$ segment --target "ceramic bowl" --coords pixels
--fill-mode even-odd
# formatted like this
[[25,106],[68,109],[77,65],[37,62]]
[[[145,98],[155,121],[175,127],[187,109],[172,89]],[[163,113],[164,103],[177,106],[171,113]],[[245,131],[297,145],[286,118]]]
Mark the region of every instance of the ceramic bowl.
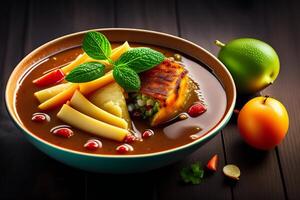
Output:
[[38,48],[29,54],[16,66],[9,79],[6,88],[6,95],[5,97],[7,109],[12,119],[16,125],[25,135],[30,142],[43,152],[53,158],[68,165],[85,170],[89,171],[107,173],[128,173],[145,171],[161,167],[177,161],[187,156],[199,148],[219,133],[229,120],[232,114],[236,99],[236,91],[234,82],[229,72],[223,64],[215,57],[205,49],[187,40],[178,37],[163,33],[145,30],[121,28],[111,28],[107,29],[96,29],[106,35],[111,42],[121,42],[125,41],[141,43],[166,47],[178,51],[195,59],[203,63],[213,70],[215,75],[223,86],[226,93],[227,103],[225,112],[223,116],[220,120],[215,122],[215,126],[205,134],[205,136],[188,144],[172,149],[156,153],[136,155],[97,155],[75,151],[54,145],[36,136],[24,127],[18,117],[14,105],[16,91],[18,87],[19,78],[33,65],[49,56],[73,47],[78,47],[81,43],[84,35],[87,31],[80,32],[64,36],[49,42]]

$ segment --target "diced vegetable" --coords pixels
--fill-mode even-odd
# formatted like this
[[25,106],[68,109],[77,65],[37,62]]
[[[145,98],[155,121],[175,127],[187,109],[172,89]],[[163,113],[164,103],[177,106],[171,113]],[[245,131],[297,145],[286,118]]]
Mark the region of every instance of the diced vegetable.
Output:
[[128,130],[113,126],[90,117],[80,112],[65,104],[63,106],[57,115],[58,118],[66,123],[83,131],[102,137],[122,142],[128,133],[129,135],[130,133]]
[[80,92],[85,95],[89,94],[102,87],[114,81],[113,75],[111,70],[103,76],[95,80],[88,82],[79,84]]
[[96,119],[121,128],[127,129],[128,127],[128,125],[126,121],[125,120],[107,112],[98,107],[93,104],[87,99],[78,91],[75,91],[74,95],[73,96],[70,101],[70,105],[77,110],[87,115]]
[[60,69],[56,69],[58,70],[54,70],[34,80],[33,81],[34,84],[39,87],[43,87],[51,85],[58,83],[63,80],[65,76],[63,71]]
[[138,94],[134,93],[130,94],[131,103],[128,105],[128,109],[130,113],[131,113],[137,117],[139,116],[143,118],[144,119],[153,117],[158,111],[160,106],[158,101],[155,101],[154,99],[149,96],[143,94],[137,93]]
[[40,103],[42,103],[47,100],[53,97],[59,93],[63,91],[72,86],[72,83],[64,83],[62,84],[61,84],[45,89],[39,91],[34,93],[35,97],[39,100]]
[[206,168],[212,171],[216,171],[217,169],[218,160],[218,156],[216,153],[208,162],[206,166]]
[[47,100],[38,106],[40,110],[46,110],[54,108],[59,106],[67,102],[71,98],[74,93],[77,88],[78,90],[78,84],[71,84],[73,85],[69,88],[63,91],[51,98]]

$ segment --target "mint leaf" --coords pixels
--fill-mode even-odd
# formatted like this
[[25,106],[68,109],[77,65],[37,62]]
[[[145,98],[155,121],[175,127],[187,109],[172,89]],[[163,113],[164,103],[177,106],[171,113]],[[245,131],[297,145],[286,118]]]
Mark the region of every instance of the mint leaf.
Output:
[[181,171],[180,173],[182,180],[186,183],[198,184],[201,183],[202,180],[204,175],[204,171],[202,167],[199,162],[197,162],[188,167],[184,167]]
[[150,48],[145,47],[141,47],[139,48],[135,48],[131,49],[123,54],[122,55],[116,62],[116,65],[125,65],[134,70],[135,72],[139,73],[148,70],[161,63],[164,59],[165,58],[163,54]]
[[123,88],[128,92],[134,92],[139,90],[141,86],[140,78],[139,77],[137,73],[133,70],[124,65],[120,66],[115,66],[113,70],[113,75],[116,82]]
[[99,60],[109,59],[109,58],[111,54],[111,45],[108,39],[102,34],[94,31],[95,32],[90,32],[86,33],[84,38],[82,47],[83,49],[91,58]]
[[77,83],[88,82],[98,78],[104,75],[105,67],[103,64],[95,62],[87,62],[89,63],[84,63],[80,65],[74,69],[67,75],[65,79],[70,82]]

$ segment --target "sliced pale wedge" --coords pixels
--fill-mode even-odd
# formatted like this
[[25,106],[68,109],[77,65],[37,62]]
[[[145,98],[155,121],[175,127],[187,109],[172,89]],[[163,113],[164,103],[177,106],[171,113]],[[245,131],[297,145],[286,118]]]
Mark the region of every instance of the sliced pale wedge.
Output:
[[53,97],[59,93],[67,89],[72,86],[72,83],[63,83],[46,89],[44,89],[34,93],[34,96],[38,99],[40,103],[42,103],[47,100]]
[[112,82],[114,82],[114,79],[112,71],[109,71],[103,76],[99,78],[89,82],[79,84],[80,92],[85,95],[90,94],[90,93],[95,91],[95,90],[99,89],[104,86]]
[[76,110],[68,105],[64,104],[63,106],[57,115],[58,118],[66,123],[83,131],[102,137],[122,142],[126,136],[130,132],[126,129],[123,129],[100,121],[86,115]]
[[92,103],[101,108],[117,116],[120,116],[120,109],[121,111],[121,117],[126,120],[129,126],[130,126],[131,123],[125,99],[123,92],[123,90],[118,84],[114,82],[109,84],[94,92],[89,98]]
[[122,117],[122,110],[120,106],[112,101],[107,101],[109,102],[104,103],[102,107],[103,107],[103,109],[112,114],[119,117]]
[[49,99],[44,102],[38,106],[40,108],[38,109],[45,110],[52,109],[61,105],[67,102],[73,95],[76,89],[77,91],[78,87],[78,84],[72,83],[72,85],[67,89],[61,92]]
[[112,114],[98,107],[93,104],[87,99],[77,90],[76,90],[70,101],[69,105],[71,106],[82,113],[101,121],[102,121],[115,126],[126,129],[128,128],[128,126],[127,122],[123,119]]

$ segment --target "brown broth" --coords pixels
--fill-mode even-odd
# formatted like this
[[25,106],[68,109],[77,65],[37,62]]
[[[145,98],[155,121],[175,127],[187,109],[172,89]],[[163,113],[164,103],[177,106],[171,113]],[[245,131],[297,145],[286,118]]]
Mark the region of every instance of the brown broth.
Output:
[[[145,130],[150,128],[154,131],[155,135],[150,138],[145,139],[141,142],[137,141],[131,144],[135,150],[127,154],[140,154],[158,152],[184,145],[193,141],[190,136],[196,134],[200,136],[210,130],[221,119],[224,114],[226,106],[226,94],[221,84],[211,72],[203,65],[184,56],[182,61],[189,72],[188,74],[200,89],[192,93],[189,101],[187,107],[196,101],[203,100],[207,107],[207,111],[199,117],[193,118],[190,117],[185,120],[177,120],[152,129],[146,121],[133,119],[133,126],[138,135]],[[121,143],[92,135],[74,128],[72,128],[75,135],[67,139],[55,136],[49,132],[55,126],[66,124],[55,117],[60,108],[45,112],[51,117],[51,122],[36,123],[31,120],[33,113],[40,112],[38,108],[39,103],[33,94],[43,88],[35,87],[32,81],[51,69],[63,66],[75,59],[82,52],[81,48],[73,48],[59,53],[44,60],[29,70],[27,74],[22,79],[16,95],[16,109],[19,117],[25,127],[36,136],[53,144],[69,149],[84,152],[99,154],[116,154],[116,149]],[[83,147],[84,143],[90,138],[97,138],[102,142],[103,147],[95,151],[89,151]],[[172,56],[175,52],[171,50],[150,46],[151,47],[163,53],[167,56]],[[132,46],[147,46],[149,45],[138,45],[136,44]],[[113,44],[114,47],[119,44]]]

